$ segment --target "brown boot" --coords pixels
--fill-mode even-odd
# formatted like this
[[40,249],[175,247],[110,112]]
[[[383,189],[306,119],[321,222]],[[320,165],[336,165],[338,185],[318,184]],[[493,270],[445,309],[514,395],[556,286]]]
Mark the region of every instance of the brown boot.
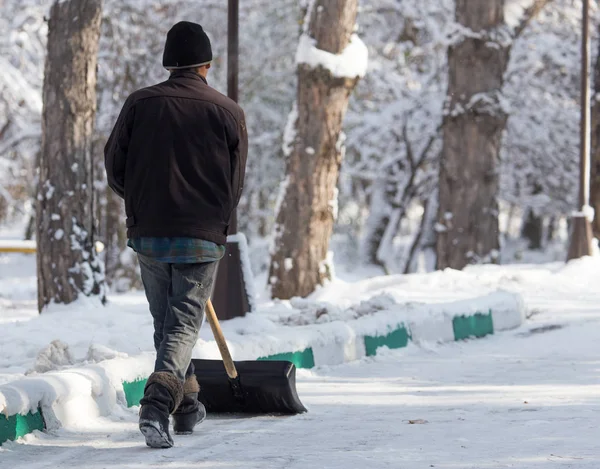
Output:
[[173,414],[173,425],[175,434],[180,435],[192,434],[195,426],[203,421],[206,417],[206,411],[204,406],[198,399],[198,394],[200,389],[195,374],[186,379],[183,389],[184,394],[181,403],[177,409]]
[[173,441],[169,433],[169,416],[174,410],[178,408],[183,398],[183,389],[181,383],[173,374],[166,372],[155,372],[149,378],[144,391],[144,397],[140,400],[141,407],[139,415],[139,427],[146,440],[146,444],[150,447],[155,448],[168,448],[173,446]]

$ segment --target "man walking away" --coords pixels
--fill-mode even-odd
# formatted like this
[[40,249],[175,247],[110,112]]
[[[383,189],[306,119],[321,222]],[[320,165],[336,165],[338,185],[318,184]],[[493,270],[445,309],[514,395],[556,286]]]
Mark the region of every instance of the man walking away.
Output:
[[247,154],[247,133],[243,111],[237,104],[208,86],[206,78],[212,59],[210,40],[200,25],[188,22],[179,22],[168,32],[162,64],[171,74],[167,81],[135,92],[127,99],[105,148],[105,164],[109,186],[125,201],[128,245],[137,252],[144,286],[154,324],[155,368],[147,383],[141,404],[139,425],[149,447],[166,448],[174,445],[169,430],[169,415],[173,415],[175,434],[191,434],[194,426],[205,418],[207,412],[197,398],[199,390],[191,360],[192,350],[197,340],[206,302],[210,295],[217,262],[223,257],[231,216],[239,202],[243,185]]

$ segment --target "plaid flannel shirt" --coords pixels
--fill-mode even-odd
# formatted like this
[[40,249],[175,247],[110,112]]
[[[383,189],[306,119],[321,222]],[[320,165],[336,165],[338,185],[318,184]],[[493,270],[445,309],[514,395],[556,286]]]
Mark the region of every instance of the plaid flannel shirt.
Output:
[[160,262],[171,263],[197,263],[214,262],[219,260],[225,255],[225,246],[219,245],[210,241],[196,238],[187,238],[181,237],[177,238],[159,237],[143,237],[128,240],[128,246],[138,253],[156,260]]

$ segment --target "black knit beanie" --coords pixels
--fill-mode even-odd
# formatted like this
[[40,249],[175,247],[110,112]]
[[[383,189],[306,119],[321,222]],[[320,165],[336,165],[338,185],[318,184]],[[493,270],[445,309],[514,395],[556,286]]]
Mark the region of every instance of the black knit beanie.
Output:
[[201,25],[191,22],[183,21],[174,25],[170,30],[167,35],[163,58],[163,64],[164,68],[171,70],[196,67],[212,62],[212,51],[210,41],[203,29]]

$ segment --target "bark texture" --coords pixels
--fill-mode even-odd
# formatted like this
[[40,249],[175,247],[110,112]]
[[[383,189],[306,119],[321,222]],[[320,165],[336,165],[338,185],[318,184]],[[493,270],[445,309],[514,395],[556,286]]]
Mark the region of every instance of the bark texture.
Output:
[[504,23],[504,0],[475,1],[471,0],[456,0],[456,21],[474,33],[464,34],[448,51],[449,79],[447,102],[443,124],[443,146],[440,165],[437,252],[437,268],[461,269],[470,263],[494,262],[498,256],[499,246],[499,232],[497,196],[499,183],[498,164],[502,136],[507,120],[507,115],[501,106],[501,91],[510,53],[510,41]]
[[[296,108],[298,112],[293,114],[295,137],[289,149],[285,190],[281,198],[276,220],[275,243],[270,266],[270,284],[273,297],[282,299],[308,295],[328,278],[330,273],[326,263],[330,239],[333,229],[337,201],[336,190],[340,166],[343,156],[342,123],[351,93],[358,81],[358,77],[348,78],[335,77],[330,71],[321,66],[315,68],[300,63],[297,72],[298,78]],[[335,54],[341,53],[348,44],[355,25],[358,4],[357,0],[315,0],[308,14],[308,24],[304,32],[316,41],[316,48]]]
[[96,254],[94,243],[94,161],[92,148],[96,101],[97,57],[101,18],[101,0],[68,0],[54,2],[49,18],[48,51],[45,67],[43,94],[44,103],[42,128],[43,132],[37,205],[38,278],[38,302],[40,311],[51,302],[68,304],[76,300],[79,295],[99,295],[104,302],[103,267]]

